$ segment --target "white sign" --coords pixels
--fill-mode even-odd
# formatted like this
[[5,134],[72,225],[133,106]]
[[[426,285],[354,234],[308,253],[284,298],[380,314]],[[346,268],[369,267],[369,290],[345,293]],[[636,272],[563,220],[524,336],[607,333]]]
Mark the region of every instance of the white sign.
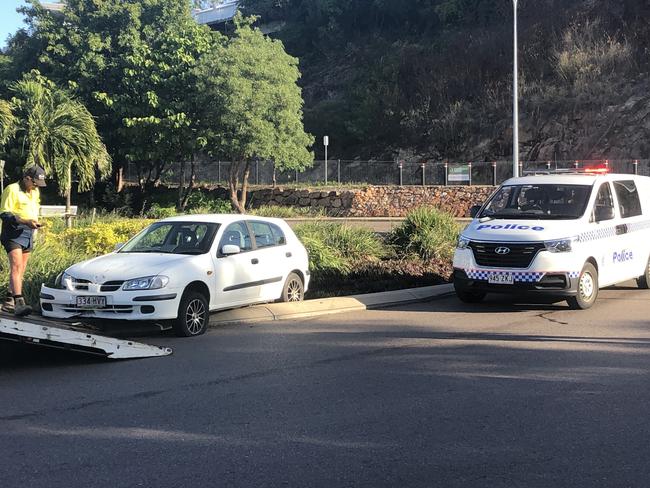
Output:
[[324,136],[323,140],[323,144],[324,146],[328,146],[329,144],[329,138],[328,136]]

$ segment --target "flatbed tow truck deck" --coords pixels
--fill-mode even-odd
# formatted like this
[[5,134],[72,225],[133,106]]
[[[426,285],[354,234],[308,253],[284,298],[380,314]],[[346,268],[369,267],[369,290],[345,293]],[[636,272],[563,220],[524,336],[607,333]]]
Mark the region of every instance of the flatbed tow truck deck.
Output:
[[69,322],[47,319],[37,314],[33,314],[26,317],[19,317],[0,311],[0,339],[21,343],[54,348],[101,356],[110,359],[128,359],[167,356],[173,353],[171,348],[145,344],[126,339],[116,338],[103,335],[97,327],[80,322]]

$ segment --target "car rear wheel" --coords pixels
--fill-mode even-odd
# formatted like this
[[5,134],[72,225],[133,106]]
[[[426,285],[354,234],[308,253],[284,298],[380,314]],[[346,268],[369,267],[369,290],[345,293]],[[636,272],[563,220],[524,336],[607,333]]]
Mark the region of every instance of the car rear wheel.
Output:
[[578,280],[578,288],[576,296],[568,298],[567,302],[570,308],[583,310],[591,307],[595,302],[597,298],[599,289],[598,286],[598,273],[595,267],[590,263],[585,263]]
[[204,295],[195,291],[186,291],[181,300],[177,319],[174,323],[174,331],[178,337],[191,337],[203,334],[207,329],[209,321],[209,314],[208,301]]
[[294,273],[290,273],[284,285],[282,294],[281,301],[286,302],[294,302],[303,301],[304,297],[304,284],[301,278],[298,274]]
[[646,267],[644,275],[641,276],[637,278],[637,284],[639,288],[644,289],[650,289],[650,257],[646,266]]

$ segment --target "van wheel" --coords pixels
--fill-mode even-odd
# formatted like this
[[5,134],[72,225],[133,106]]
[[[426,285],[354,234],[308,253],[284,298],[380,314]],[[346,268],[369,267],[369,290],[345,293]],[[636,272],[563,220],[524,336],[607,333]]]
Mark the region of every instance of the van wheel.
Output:
[[471,291],[461,288],[454,280],[454,286],[455,292],[459,300],[465,303],[478,303],[482,301],[486,297],[487,293],[479,291]]
[[590,308],[595,302],[597,298],[599,289],[598,286],[598,273],[595,267],[590,263],[586,263],[583,268],[579,276],[577,296],[568,298],[567,301],[571,309],[582,310]]
[[180,302],[178,316],[173,326],[175,334],[180,337],[191,337],[200,335],[206,332],[209,321],[209,313],[208,302],[204,295],[195,291],[186,291],[183,296]]
[[650,257],[647,264],[644,275],[640,276],[636,281],[639,288],[644,289],[650,289]]
[[304,285],[302,280],[298,274],[294,273],[290,273],[284,285],[281,298],[281,302],[294,302],[303,301],[304,297]]

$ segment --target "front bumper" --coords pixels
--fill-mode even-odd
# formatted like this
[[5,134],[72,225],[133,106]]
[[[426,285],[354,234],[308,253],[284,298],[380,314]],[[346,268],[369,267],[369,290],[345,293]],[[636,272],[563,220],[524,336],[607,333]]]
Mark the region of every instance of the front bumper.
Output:
[[[123,291],[93,293],[51,288],[43,285],[41,288],[40,301],[43,316],[55,318],[88,318],[122,320],[143,320],[150,321],[176,319],[178,312],[181,294],[178,290],[166,288],[155,290],[131,291],[127,292]],[[106,298],[106,308],[78,308],[77,303],[77,298],[82,296],[100,296]]]
[[[482,267],[477,264],[470,249],[456,250],[454,258],[454,284],[457,289],[465,291],[476,291],[517,295],[541,295],[561,297],[576,296],[579,281],[580,269],[576,269],[576,262],[581,262],[571,253],[553,253],[542,251],[537,254],[528,268],[524,269],[505,268],[501,269]],[[493,284],[488,282],[491,275],[504,273],[511,274],[513,278],[514,284]]]

